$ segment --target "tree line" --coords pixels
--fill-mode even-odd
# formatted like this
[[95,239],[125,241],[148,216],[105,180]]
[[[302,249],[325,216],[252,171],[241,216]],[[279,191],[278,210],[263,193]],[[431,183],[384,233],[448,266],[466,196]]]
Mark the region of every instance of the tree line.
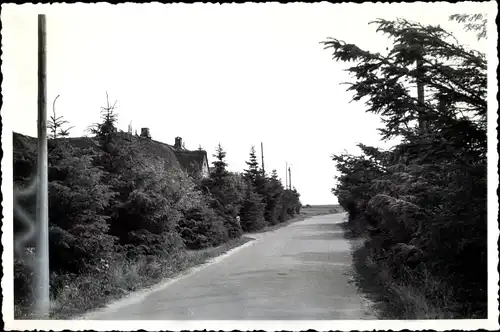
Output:
[[[83,274],[93,274],[97,278],[111,278],[107,269],[112,264],[128,264],[157,257],[167,258],[182,250],[196,250],[216,246],[240,237],[246,232],[256,231],[286,221],[301,212],[300,194],[294,189],[285,189],[275,170],[267,175],[259,165],[253,146],[249,155],[248,168],[241,173],[229,171],[225,152],[219,143],[212,162],[214,169],[207,178],[189,176],[185,171],[175,168],[165,169],[165,161],[158,157],[144,156],[138,143],[140,139],[117,130],[118,113],[109,102],[102,108],[100,121],[89,127],[91,147],[79,147],[67,139],[69,129],[62,129],[68,122],[54,114],[49,120],[50,138],[48,142],[49,188],[49,229],[51,285],[51,297],[55,298],[71,281]],[[28,308],[33,302],[33,273],[29,265],[30,253],[26,252],[15,257],[15,304]],[[23,147],[14,147],[14,184],[20,188],[29,186],[36,161],[36,151]],[[31,220],[35,220],[35,197],[34,195],[16,200]],[[15,233],[19,236],[24,230],[19,215],[15,215]]]
[[[370,265],[378,278],[396,298],[403,298],[403,305],[396,301],[392,309],[399,318],[422,318],[422,312],[433,317],[416,299],[423,299],[432,306],[452,317],[486,317],[487,309],[487,111],[487,64],[485,54],[461,45],[449,32],[438,26],[429,26],[401,19],[395,21],[377,20],[372,23],[394,43],[385,55],[363,50],[354,45],[333,38],[323,42],[325,48],[332,49],[334,60],[351,64],[347,70],[354,76],[348,90],[354,92],[354,101],[365,101],[366,112],[379,114],[384,124],[380,131],[384,139],[398,138],[400,143],[387,150],[359,143],[362,155],[345,153],[332,156],[338,171],[337,186],[331,190],[349,214],[349,227],[355,234],[366,238],[362,266]],[[479,40],[486,37],[485,16],[480,14],[470,15],[453,15],[450,19],[465,24],[465,28],[476,32]]]

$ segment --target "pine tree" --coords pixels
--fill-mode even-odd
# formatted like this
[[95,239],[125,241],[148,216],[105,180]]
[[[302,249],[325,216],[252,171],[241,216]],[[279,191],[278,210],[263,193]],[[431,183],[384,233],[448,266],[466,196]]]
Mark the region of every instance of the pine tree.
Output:
[[228,165],[225,161],[226,153],[223,149],[220,143],[219,143],[216,149],[216,153],[212,156],[216,159],[212,163],[215,169],[214,170],[210,176],[213,181],[214,181],[215,185],[219,185],[220,186],[223,184],[224,180],[229,174],[229,173],[226,169]]
[[455,14],[450,16],[449,19],[452,21],[456,21],[463,24],[466,31],[474,31],[478,40],[486,38],[487,32],[486,23],[487,25],[487,19],[486,15],[479,13],[474,14]]
[[72,127],[74,126],[64,129],[61,128],[65,125],[69,123],[65,119],[64,121],[63,116],[57,116],[55,110],[55,104],[58,98],[59,98],[59,94],[54,100],[53,105],[53,115],[49,117],[47,124],[47,127],[51,133],[52,134],[48,137],[52,139],[56,139],[59,137],[64,137],[69,136],[69,130],[75,127]]
[[219,142],[214,155],[212,156],[216,159],[212,163],[215,169],[211,173],[208,178],[202,181],[202,186],[208,188],[211,194],[217,199],[221,206],[225,206],[231,203],[231,193],[228,187],[228,181],[229,173],[226,168],[228,166],[225,160],[226,154]]
[[260,229],[266,225],[266,221],[264,215],[266,205],[265,198],[262,193],[264,182],[262,171],[259,167],[254,145],[250,149],[249,161],[245,161],[249,168],[245,170],[243,176],[247,184],[247,187],[245,191],[244,198],[241,210],[241,224],[244,231],[252,231]]
[[244,232],[249,232],[259,230],[266,226],[266,221],[264,217],[265,205],[262,201],[262,197],[253,190],[253,186],[249,183],[246,190],[240,214],[241,218],[241,226]]
[[259,165],[254,145],[253,147],[252,145],[249,157],[249,161],[245,161],[249,168],[244,171],[245,178],[255,187],[257,186],[257,180],[261,174],[261,170],[259,169]]
[[277,224],[280,220],[280,216],[282,208],[282,198],[284,190],[283,186],[279,180],[277,172],[275,169],[271,171],[271,176],[268,180],[267,195],[266,204],[265,219],[272,225]]
[[113,134],[117,132],[117,127],[118,115],[115,110],[117,101],[116,100],[112,106],[109,102],[109,97],[106,91],[106,106],[101,107],[101,122],[92,125],[87,129],[90,133],[95,135],[102,141],[109,141]]
[[237,238],[243,233],[240,225],[236,219],[240,209],[241,199],[239,196],[238,191],[232,178],[231,174],[227,169],[228,164],[225,162],[226,153],[223,149],[220,143],[219,143],[213,156],[215,159],[212,163],[215,169],[211,173],[208,178],[202,181],[202,187],[207,188],[212,198],[211,207],[224,219],[224,223],[230,238]]

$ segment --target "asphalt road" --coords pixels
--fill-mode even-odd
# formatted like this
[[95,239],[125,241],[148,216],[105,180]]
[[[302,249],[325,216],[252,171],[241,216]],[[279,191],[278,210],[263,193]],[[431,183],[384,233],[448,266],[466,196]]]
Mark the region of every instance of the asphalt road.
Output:
[[191,320],[195,319],[212,320],[291,320],[376,319],[370,302],[361,295],[351,280],[352,276],[350,251],[351,247],[348,241],[343,236],[338,223],[342,222],[345,213],[312,217],[272,232],[257,234],[256,239],[230,253],[217,261],[187,275],[148,292],[132,296],[125,300],[113,304],[102,310],[87,315],[84,319],[107,320]]

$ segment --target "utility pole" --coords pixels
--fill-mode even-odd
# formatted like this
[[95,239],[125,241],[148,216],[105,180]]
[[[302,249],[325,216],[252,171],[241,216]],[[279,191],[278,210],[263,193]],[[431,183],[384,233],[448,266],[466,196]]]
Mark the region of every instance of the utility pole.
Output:
[[291,174],[291,169],[289,166],[288,170],[289,176],[289,187],[290,191],[292,189]]
[[38,16],[38,121],[37,125],[38,133],[37,176],[38,181],[36,205],[36,286],[35,295],[36,293],[36,314],[39,319],[48,319],[50,307],[49,296],[49,253],[48,230],[48,162],[47,139],[47,101],[46,70],[46,16],[40,13]]
[[286,184],[285,188],[288,189],[288,177],[287,173],[288,169],[288,163],[286,162],[285,174]]
[[261,151],[262,167],[262,172],[265,177],[264,159],[263,148],[263,144],[261,141]]

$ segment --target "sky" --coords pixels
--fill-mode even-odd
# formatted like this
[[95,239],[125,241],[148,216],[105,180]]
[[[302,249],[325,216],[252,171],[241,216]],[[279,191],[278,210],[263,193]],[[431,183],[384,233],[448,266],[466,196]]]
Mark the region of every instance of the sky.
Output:
[[389,43],[369,22],[378,18],[391,19],[400,17],[427,24],[440,25],[455,35],[459,41],[479,50],[484,47],[472,33],[464,32],[458,23],[448,21],[449,15],[457,13],[483,13],[491,10],[493,2],[446,3],[399,3],[331,4],[324,2],[312,4],[302,3],[222,4],[137,4],[115,5],[104,4],[2,5],[2,66],[3,122],[15,132],[36,136],[37,106],[37,14],[47,14],[47,95],[48,113],[52,113],[52,103],[57,94],[56,113],[71,123],[71,136],[84,136],[86,127],[99,120],[100,107],[106,104],[106,90],[111,102],[117,101],[118,128],[126,131],[131,122],[134,131],[148,126],[153,139],[173,145],[175,137],[180,136],[188,149],[196,149],[200,146],[208,152],[210,162],[218,142],[227,153],[230,170],[243,171],[251,146],[255,146],[260,158],[260,142],[264,144],[264,159],[266,171],[277,170],[284,183],[286,162],[292,169],[292,184],[300,192],[302,204],[336,204],[337,200],[331,192],[337,173],[330,155],[346,151],[357,154],[356,144],[361,143],[386,148],[395,142],[381,142],[377,130],[381,125],[377,116],[365,113],[363,102],[351,102],[352,94],[340,83],[352,80],[344,71],[348,65],[332,61],[332,50],[324,50],[320,42],[332,37],[351,43],[371,52],[384,52]]

